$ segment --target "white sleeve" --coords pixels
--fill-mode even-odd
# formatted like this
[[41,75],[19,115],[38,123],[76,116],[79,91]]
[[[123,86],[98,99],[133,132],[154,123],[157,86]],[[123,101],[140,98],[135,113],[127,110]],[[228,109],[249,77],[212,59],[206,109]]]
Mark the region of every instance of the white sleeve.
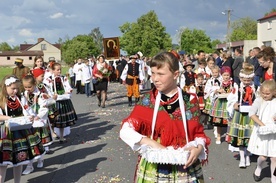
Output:
[[128,65],[127,63],[121,75],[121,79],[124,81],[125,81],[127,77]]
[[125,122],[122,127],[120,131],[120,138],[134,150],[134,151],[138,151],[140,149],[141,145],[139,143],[143,137],[146,137],[135,131],[133,127],[130,123],[126,122]]
[[227,110],[230,116],[231,118],[234,113],[234,104],[238,102],[238,92],[239,88],[237,84],[235,83],[234,82],[235,93],[232,92],[228,95],[227,100]]
[[253,103],[250,109],[248,116],[251,117],[253,115],[259,115],[258,112],[259,114],[259,109],[261,105],[262,101],[262,98],[260,97],[258,98],[256,98]]

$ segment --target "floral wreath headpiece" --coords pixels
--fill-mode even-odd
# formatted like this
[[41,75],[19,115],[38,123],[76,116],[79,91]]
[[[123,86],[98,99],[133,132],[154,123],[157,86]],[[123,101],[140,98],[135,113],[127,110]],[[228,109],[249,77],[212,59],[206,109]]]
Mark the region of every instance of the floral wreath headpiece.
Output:
[[18,80],[18,79],[14,77],[11,77],[5,80],[5,85],[8,86],[20,80]]
[[253,78],[255,74],[253,73],[249,74],[239,73],[239,76],[242,78]]

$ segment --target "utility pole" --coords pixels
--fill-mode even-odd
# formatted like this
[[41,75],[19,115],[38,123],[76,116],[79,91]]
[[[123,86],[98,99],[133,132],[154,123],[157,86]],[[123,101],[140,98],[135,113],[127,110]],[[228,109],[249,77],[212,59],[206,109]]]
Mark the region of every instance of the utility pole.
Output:
[[229,50],[230,48],[230,26],[231,22],[230,18],[231,16],[231,12],[234,10],[229,9],[222,12],[223,15],[226,15],[227,12],[227,28],[226,43],[226,49]]
[[229,9],[227,11],[227,17],[228,15],[227,22],[227,50],[230,50],[230,22],[231,20],[230,19],[231,15],[231,11],[234,11]]

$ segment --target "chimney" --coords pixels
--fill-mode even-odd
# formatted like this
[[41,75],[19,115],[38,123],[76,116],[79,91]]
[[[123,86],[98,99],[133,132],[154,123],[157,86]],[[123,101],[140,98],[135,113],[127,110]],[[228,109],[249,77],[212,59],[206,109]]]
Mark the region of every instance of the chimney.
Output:
[[38,38],[38,43],[44,41],[44,38]]

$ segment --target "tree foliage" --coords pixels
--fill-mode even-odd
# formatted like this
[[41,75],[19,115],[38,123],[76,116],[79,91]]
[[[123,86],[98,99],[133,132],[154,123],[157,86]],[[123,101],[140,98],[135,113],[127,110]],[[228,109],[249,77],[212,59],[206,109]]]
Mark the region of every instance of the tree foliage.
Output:
[[233,22],[231,26],[232,30],[233,30],[230,36],[230,41],[250,40],[256,40],[257,38],[257,21],[251,18],[247,17],[243,18],[242,18]]
[[206,35],[205,31],[196,29],[190,30],[192,29],[186,28],[182,30],[181,35],[181,40],[180,44],[181,50],[185,50],[188,53],[193,53],[193,54],[197,53],[198,50],[203,50],[206,52],[212,52],[212,46],[210,37]]
[[220,41],[222,40],[216,39],[211,41],[212,49],[216,49],[216,45],[223,43]]
[[91,31],[89,34],[89,36],[90,36],[92,37],[97,48],[102,52],[103,52],[103,35],[100,31],[99,27],[95,28],[92,30]]
[[265,17],[266,16],[271,13],[276,12],[276,8],[272,8],[270,12],[265,13]]
[[92,37],[88,35],[79,35],[70,40],[69,39],[64,42],[62,46],[62,60],[69,64],[70,63],[75,62],[73,61],[79,58],[87,58],[87,57],[92,55],[96,55],[100,54],[100,51],[96,46]]
[[151,11],[137,19],[137,22],[130,23],[128,22],[119,27],[123,35],[120,38],[120,47],[129,54],[133,54],[141,51],[144,55],[151,56],[155,55],[162,50],[170,50],[172,47],[172,41],[169,34],[165,32],[166,29],[158,19],[157,14],[153,11]]
[[12,49],[10,45],[6,42],[2,42],[1,44],[0,42],[0,51],[11,51]]

